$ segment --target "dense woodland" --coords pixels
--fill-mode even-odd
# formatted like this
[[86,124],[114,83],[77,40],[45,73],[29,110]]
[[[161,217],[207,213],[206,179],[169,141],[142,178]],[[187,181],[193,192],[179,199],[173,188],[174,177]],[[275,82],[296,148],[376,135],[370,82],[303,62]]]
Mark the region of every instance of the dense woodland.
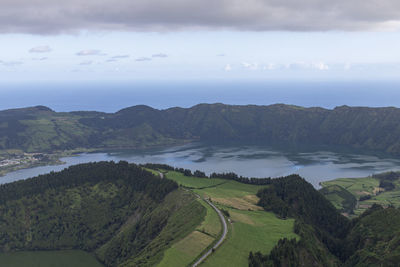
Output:
[[342,106],[331,110],[320,108],[306,108],[282,104],[267,106],[235,106],[219,104],[201,104],[190,108],[174,108],[159,110],[144,106],[136,106],[124,109],[112,114],[97,112],[80,112],[58,113],[42,106],[30,108],[0,111],[0,149],[20,149],[27,151],[43,152],[79,148],[137,148],[182,143],[188,141],[248,143],[275,145],[280,144],[289,145],[343,146],[368,150],[380,151],[400,155],[400,108],[375,108]]
[[201,221],[206,211],[191,194],[177,189],[177,184],[173,181],[155,176],[136,165],[125,162],[100,162],[73,166],[58,173],[52,173],[21,181],[0,186],[0,250],[4,252],[10,251],[29,250],[82,249],[93,253],[107,266],[152,266],[162,258],[162,253],[175,239],[179,239],[191,232]]

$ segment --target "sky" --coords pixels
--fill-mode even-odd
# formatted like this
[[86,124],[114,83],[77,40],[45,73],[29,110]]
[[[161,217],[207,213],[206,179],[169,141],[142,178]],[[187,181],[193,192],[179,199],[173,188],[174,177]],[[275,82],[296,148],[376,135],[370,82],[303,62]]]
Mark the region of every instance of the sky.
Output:
[[317,0],[114,0],[0,0],[0,82],[63,81],[196,80],[258,80],[262,81],[297,80],[325,81],[330,80],[398,80],[400,76],[400,2],[396,0],[339,0],[333,1]]

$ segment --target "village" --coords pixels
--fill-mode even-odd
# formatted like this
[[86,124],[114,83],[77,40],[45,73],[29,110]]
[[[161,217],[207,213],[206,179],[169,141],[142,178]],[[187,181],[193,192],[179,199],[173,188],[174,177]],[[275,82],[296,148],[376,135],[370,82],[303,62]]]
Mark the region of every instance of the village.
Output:
[[0,175],[4,175],[5,173],[19,169],[40,165],[46,164],[53,159],[50,155],[41,153],[30,153],[16,152],[14,153],[5,153],[0,155]]

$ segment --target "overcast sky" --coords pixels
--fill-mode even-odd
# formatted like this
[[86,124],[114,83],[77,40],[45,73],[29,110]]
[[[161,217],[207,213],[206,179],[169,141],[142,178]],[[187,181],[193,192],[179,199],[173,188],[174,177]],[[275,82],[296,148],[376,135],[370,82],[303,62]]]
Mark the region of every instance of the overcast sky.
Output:
[[339,0],[333,1],[317,0],[113,0],[0,0],[0,76],[2,81],[61,80],[99,80],[240,79],[276,80],[287,79],[326,80],[370,79],[374,80],[389,79],[398,79],[400,72],[400,0]]

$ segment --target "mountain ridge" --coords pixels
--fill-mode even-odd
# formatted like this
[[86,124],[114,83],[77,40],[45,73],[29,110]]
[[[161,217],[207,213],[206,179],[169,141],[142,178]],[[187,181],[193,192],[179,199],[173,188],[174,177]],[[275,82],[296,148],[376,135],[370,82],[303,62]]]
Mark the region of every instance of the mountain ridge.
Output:
[[393,107],[382,107],[378,108],[339,106],[333,109],[327,109],[319,107],[302,107],[293,105],[279,104],[265,106],[251,105],[227,105],[220,103],[213,104],[199,104],[189,108],[174,107],[161,110],[144,105],[138,105],[122,109],[114,113],[107,113],[91,111],[57,112],[42,106],[0,111],[0,149],[19,149],[30,152],[39,152],[83,148],[98,149],[141,148],[182,143],[192,141],[273,144],[309,144],[325,146],[345,146],[351,148],[377,151],[400,155],[400,109]]

